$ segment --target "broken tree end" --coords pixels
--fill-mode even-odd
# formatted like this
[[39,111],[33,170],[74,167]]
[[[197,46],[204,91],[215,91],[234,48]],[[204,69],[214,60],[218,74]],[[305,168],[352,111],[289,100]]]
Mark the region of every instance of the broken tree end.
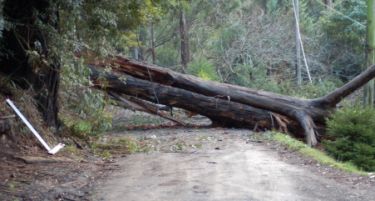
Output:
[[318,143],[317,136],[316,138],[315,124],[311,117],[305,114],[300,114],[298,120],[299,123],[302,128],[303,128],[306,141],[307,145],[311,147],[316,146]]

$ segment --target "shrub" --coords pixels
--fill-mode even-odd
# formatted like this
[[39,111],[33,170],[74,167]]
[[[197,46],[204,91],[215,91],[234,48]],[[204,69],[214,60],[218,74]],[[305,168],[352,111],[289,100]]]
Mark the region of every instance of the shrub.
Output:
[[188,73],[199,77],[205,80],[209,80],[218,81],[219,79],[219,77],[215,69],[215,66],[208,60],[204,58],[197,58],[199,59],[192,61],[188,66],[188,70],[187,68]]
[[331,140],[324,141],[323,144],[327,152],[338,160],[351,162],[366,171],[375,171],[375,109],[371,108],[366,108],[354,107],[352,108],[345,108],[336,112],[331,119],[327,120],[328,136]]
[[76,136],[81,138],[85,138],[91,134],[92,134],[93,130],[93,127],[91,123],[87,121],[81,120],[72,125],[71,128],[72,134]]
[[244,86],[251,88],[256,89],[278,93],[282,93],[281,88],[278,83],[277,80],[267,75],[267,69],[265,66],[261,66],[255,67],[251,65],[237,65],[235,68],[235,74],[233,74],[230,78],[234,84]]
[[160,66],[170,67],[175,66],[179,64],[179,59],[178,61],[179,56],[178,52],[174,50],[173,46],[170,44],[168,44],[164,46],[156,49],[156,51],[157,59],[156,64]]
[[305,98],[316,98],[321,97],[331,92],[337,88],[337,87],[342,85],[341,81],[340,80],[331,78],[332,79],[327,78],[329,79],[325,79],[318,82],[314,82],[313,84],[308,84],[304,85],[292,95],[294,95]]

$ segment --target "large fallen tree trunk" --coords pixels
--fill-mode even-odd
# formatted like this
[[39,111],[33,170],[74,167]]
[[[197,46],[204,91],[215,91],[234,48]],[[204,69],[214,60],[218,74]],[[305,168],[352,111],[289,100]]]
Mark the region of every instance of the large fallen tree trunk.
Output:
[[91,79],[97,88],[121,94],[125,94],[149,101],[157,103],[185,109],[194,112],[201,114],[211,119],[213,122],[218,123],[224,126],[243,127],[252,128],[256,127],[261,128],[271,128],[271,113],[253,107],[238,103],[207,96],[185,90],[164,85],[132,77],[133,76],[124,75],[120,77],[113,74],[102,73],[92,68]]
[[178,125],[184,126],[188,126],[188,124],[187,124],[172,117],[173,116],[166,111],[164,111],[166,106],[162,107],[160,106],[134,97],[128,96],[124,97],[118,94],[111,92],[109,92],[109,94],[112,98],[113,99],[117,101],[117,105],[135,111],[140,111],[159,116],[175,123]]
[[[226,107],[224,113],[231,114],[230,110],[233,109],[233,116],[239,118],[232,118],[229,125],[234,126],[245,124],[253,127],[255,118],[260,121],[268,121],[267,127],[273,119],[268,117],[270,112],[285,116],[300,126],[303,130],[308,144],[313,145],[317,144],[316,133],[317,126],[324,126],[324,121],[336,107],[341,100],[365,84],[375,76],[375,66],[371,67],[353,80],[342,87],[323,97],[315,99],[300,99],[268,92],[254,90],[243,87],[203,80],[193,76],[181,74],[170,70],[152,65],[141,63],[117,56],[113,57],[109,57],[103,60],[93,59],[91,55],[86,53],[84,57],[89,58],[87,63],[94,67],[111,67],[115,72],[132,76],[129,80],[143,81],[156,86],[151,86],[154,91],[148,91],[151,96],[157,88],[169,87],[167,91],[172,92],[164,95],[165,100],[163,104],[179,107],[204,115],[217,122],[228,122],[225,118],[220,115],[219,109],[224,103],[237,104],[234,108]],[[186,98],[187,94],[182,95],[181,90],[195,95],[189,97],[192,105],[183,104],[184,100],[176,99],[178,97]],[[206,107],[207,101],[212,101],[219,106],[215,108],[207,114]],[[235,108],[249,107],[246,113],[247,119],[251,119],[251,122],[247,121],[241,117],[241,112]],[[150,101],[158,102],[159,95],[152,98],[141,97]],[[110,90],[120,90],[124,85],[120,86],[119,83],[111,83],[117,85]],[[115,78],[108,75],[104,76],[113,81]],[[129,94],[129,90],[124,89],[121,93]],[[195,94],[202,96],[196,99]],[[203,96],[205,100],[201,100]]]

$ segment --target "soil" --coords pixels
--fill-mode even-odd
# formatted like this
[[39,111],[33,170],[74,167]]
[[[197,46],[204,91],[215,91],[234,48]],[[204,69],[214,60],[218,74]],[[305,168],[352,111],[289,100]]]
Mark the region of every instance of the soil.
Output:
[[[135,122],[130,113],[117,115],[128,118],[117,122],[117,132],[111,132],[103,136],[103,140],[131,137],[148,146],[146,152],[127,155],[117,155],[109,160],[105,160],[84,149],[70,151],[66,148],[54,156],[47,155],[40,147],[27,146],[27,152],[16,152],[9,146],[0,148],[0,200],[111,200],[144,201],[149,200],[172,201],[188,201],[211,200],[217,201],[236,200],[315,200],[372,200],[375,196],[375,175],[362,176],[346,173],[320,164],[296,152],[292,152],[279,144],[269,141],[257,140],[256,134],[248,130],[244,130],[213,128],[163,128],[168,126],[166,122],[149,118],[144,122]],[[207,126],[208,122],[198,116],[188,121],[203,122],[202,126]],[[124,130],[124,128],[135,124],[142,130]],[[145,114],[138,114],[141,120]],[[163,124],[162,129],[154,129]]]
[[247,130],[219,129],[163,129],[159,130],[139,131],[131,131],[112,134],[110,138],[129,136],[147,141],[154,147],[152,152],[134,154],[117,160],[118,168],[110,174],[97,186],[92,200],[104,200],[153,201],[191,201],[210,200],[217,201],[242,200],[246,201],[255,200],[309,200],[313,201],[320,200],[329,201],[338,200],[342,201],[373,200],[375,196],[375,179],[374,175],[362,176],[346,173],[320,164],[297,153],[286,150],[283,146],[267,141],[251,140],[254,134]]
[[3,150],[0,153],[0,200],[91,200],[89,199],[95,179],[98,179],[110,166],[102,160],[89,154],[79,158],[62,153],[52,156],[45,154],[40,150],[32,155],[24,153],[20,155],[14,154],[14,152],[8,153]]

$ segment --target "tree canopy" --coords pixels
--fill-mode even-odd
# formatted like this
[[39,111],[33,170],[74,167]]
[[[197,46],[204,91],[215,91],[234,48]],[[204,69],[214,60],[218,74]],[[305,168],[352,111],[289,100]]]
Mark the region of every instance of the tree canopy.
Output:
[[[40,0],[27,1],[21,0],[13,1],[1,0],[0,26],[3,41],[8,41],[10,35],[14,39],[12,44],[2,43],[1,48],[2,61],[17,55],[17,60],[28,61],[0,67],[3,72],[8,73],[21,66],[35,73],[46,72],[39,69],[42,63],[55,69],[61,77],[59,95],[61,99],[66,100],[64,107],[73,108],[84,118],[95,117],[98,113],[102,114],[104,105],[110,101],[104,94],[90,88],[89,71],[82,58],[77,58],[76,53],[87,48],[104,57],[108,55],[124,55],[144,62],[153,63],[170,69],[195,75],[204,79],[228,83],[285,94],[310,98],[322,96],[357,75],[366,66],[367,2],[356,0],[329,1],[313,0],[298,0],[298,22],[307,62],[313,83],[309,83],[306,69],[300,55],[296,55],[296,24],[294,18],[295,12],[291,1],[281,0],[237,0],[233,1],[215,0],[204,1],[172,0],[116,0],[112,1],[96,0],[56,0],[52,1]],[[17,45],[21,51],[16,54],[8,47]],[[296,64],[302,69],[300,75],[295,72]],[[29,76],[21,73],[18,81]],[[24,85],[30,85],[35,78],[29,79]],[[297,84],[298,75],[301,77],[301,85]],[[49,76],[44,76],[44,82],[48,81]],[[31,86],[42,91],[43,87]],[[50,88],[52,94],[57,94]],[[41,85],[50,86],[46,83]]]

